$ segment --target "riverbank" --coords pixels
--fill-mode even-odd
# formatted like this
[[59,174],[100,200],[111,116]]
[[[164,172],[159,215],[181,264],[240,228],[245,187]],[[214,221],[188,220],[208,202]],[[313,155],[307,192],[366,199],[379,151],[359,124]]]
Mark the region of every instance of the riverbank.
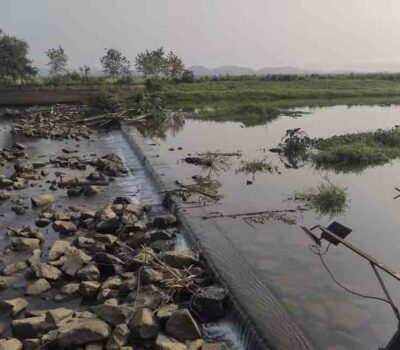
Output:
[[9,134],[9,125],[2,123],[1,153],[1,216],[2,226],[9,228],[0,245],[2,249],[1,304],[3,312],[1,319],[2,328],[0,344],[8,349],[66,348],[107,349],[224,349],[225,343],[207,337],[202,328],[203,324],[221,319],[225,316],[227,292],[221,286],[214,284],[199,253],[186,248],[176,223],[176,217],[160,205],[158,196],[146,179],[137,160],[124,159],[121,149],[125,143],[117,131],[99,134],[92,130],[75,134],[73,138],[57,134],[57,140],[33,139]]

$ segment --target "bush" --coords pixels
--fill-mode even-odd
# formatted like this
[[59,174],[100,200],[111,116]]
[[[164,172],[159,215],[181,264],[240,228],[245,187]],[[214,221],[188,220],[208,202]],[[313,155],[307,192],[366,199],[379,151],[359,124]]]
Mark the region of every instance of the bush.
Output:
[[88,109],[89,113],[94,115],[99,114],[109,113],[113,113],[123,109],[123,105],[119,98],[114,93],[108,92],[103,91],[90,97],[88,101]]

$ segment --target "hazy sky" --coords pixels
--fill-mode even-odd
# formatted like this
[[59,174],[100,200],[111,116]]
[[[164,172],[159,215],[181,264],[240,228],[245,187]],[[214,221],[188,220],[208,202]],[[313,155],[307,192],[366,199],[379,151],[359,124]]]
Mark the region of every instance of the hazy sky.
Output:
[[254,68],[283,65],[337,67],[359,64],[386,63],[400,63],[400,0],[395,0],[0,0],[0,28],[27,40],[31,46],[31,55],[37,66],[44,66],[46,62],[44,51],[61,43],[70,57],[70,68],[82,65],[99,66],[99,58],[107,47],[118,48],[133,62],[135,55],[146,48],[153,49],[162,46],[177,53],[188,65],[199,64],[211,67],[229,64],[248,66]]

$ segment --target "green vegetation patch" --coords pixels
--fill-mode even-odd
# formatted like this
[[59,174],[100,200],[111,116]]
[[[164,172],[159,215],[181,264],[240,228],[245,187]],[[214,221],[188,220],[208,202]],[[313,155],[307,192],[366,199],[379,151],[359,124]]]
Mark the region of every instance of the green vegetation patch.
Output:
[[347,189],[334,184],[327,180],[314,188],[310,188],[300,192],[295,192],[294,199],[303,202],[311,209],[315,210],[316,213],[320,215],[329,215],[331,218],[336,217],[345,212],[349,205],[349,201]]
[[335,136],[325,139],[317,139],[314,144],[316,151],[312,156],[312,158],[317,167],[327,168],[331,168],[339,170],[353,169],[357,168],[361,169],[368,166],[385,164],[391,160],[400,157],[400,129],[396,127],[388,130],[379,130],[372,132],[368,132],[349,134],[339,136]]
[[236,170],[236,173],[254,174],[261,173],[272,173],[276,170],[274,166],[269,162],[265,160],[258,160],[248,161],[242,160],[241,163],[240,167]]

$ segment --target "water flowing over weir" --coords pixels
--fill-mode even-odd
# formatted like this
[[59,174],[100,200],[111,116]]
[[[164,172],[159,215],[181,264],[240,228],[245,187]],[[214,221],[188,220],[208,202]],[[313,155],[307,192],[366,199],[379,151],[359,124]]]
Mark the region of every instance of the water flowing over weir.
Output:
[[[202,251],[212,272],[217,276],[218,281],[224,284],[230,292],[231,300],[231,308],[236,319],[235,326],[239,331],[240,337],[248,349],[283,349],[314,349],[303,331],[266,286],[260,282],[248,264],[241,255],[234,247],[220,226],[215,222],[210,220],[205,222],[200,217],[206,213],[202,208],[198,208],[188,213],[178,201],[168,201],[169,196],[166,194],[166,201],[172,206],[176,213],[183,232],[192,246]],[[156,188],[161,192],[176,189],[175,180],[170,169],[159,157],[152,146],[134,127],[123,124],[122,129],[124,135],[129,142]]]

